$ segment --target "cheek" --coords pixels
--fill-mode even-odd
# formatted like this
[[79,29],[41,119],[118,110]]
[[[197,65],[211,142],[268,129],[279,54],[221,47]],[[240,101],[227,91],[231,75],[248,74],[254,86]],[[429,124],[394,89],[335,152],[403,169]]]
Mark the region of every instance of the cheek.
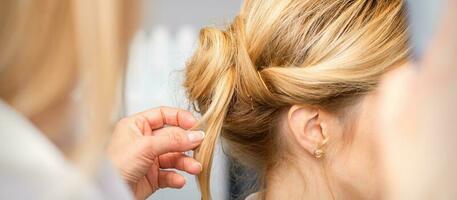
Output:
[[343,144],[340,149],[340,151],[336,157],[334,165],[334,171],[339,179],[338,181],[340,184],[344,184],[343,188],[347,188],[356,193],[364,199],[377,199],[381,193],[382,179],[380,171],[380,157],[378,153],[378,145],[376,141],[373,123],[373,117],[366,113],[361,113],[354,128],[346,133],[344,134],[351,134],[349,137],[345,137]]
[[380,157],[377,152],[377,146],[374,135],[372,131],[369,127],[365,127],[368,129],[360,129],[356,132],[352,142],[348,144],[346,152],[349,152],[345,156],[348,161],[347,166],[348,172],[352,175],[360,180],[362,184],[367,183],[376,182],[376,180],[379,180],[379,170],[378,168],[380,160]]

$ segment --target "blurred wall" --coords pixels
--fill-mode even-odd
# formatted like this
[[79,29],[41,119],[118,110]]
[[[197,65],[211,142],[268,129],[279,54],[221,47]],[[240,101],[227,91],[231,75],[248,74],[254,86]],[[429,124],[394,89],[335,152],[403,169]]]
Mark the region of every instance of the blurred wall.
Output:
[[412,39],[414,48],[413,50],[414,54],[418,57],[422,54],[428,43],[431,37],[435,34],[435,30],[438,24],[437,25],[438,20],[441,15],[443,7],[442,7],[447,0],[409,0],[408,3],[409,11],[410,11],[409,15],[411,23],[411,31],[413,35]]
[[144,0],[145,4],[144,9],[144,18],[145,16],[144,26],[148,28],[158,25],[164,25],[168,27],[173,31],[178,29],[181,25],[191,25],[197,28],[208,25],[219,25],[229,21],[238,12],[242,2],[241,0]]

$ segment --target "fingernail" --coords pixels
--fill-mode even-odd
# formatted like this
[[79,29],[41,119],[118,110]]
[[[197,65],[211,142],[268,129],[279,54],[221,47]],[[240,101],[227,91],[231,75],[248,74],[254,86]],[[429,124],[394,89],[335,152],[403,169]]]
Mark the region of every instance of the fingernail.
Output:
[[204,139],[205,133],[202,131],[190,131],[188,135],[188,139],[193,143],[199,142]]
[[195,163],[193,164],[194,166],[192,167],[196,168],[199,168],[199,172],[203,171],[201,170],[203,169],[201,164],[199,163]]

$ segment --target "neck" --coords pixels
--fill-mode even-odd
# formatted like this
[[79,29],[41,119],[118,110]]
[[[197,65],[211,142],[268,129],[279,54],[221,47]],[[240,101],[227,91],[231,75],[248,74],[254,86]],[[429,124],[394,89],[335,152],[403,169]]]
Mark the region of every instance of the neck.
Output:
[[320,161],[312,161],[305,164],[291,165],[286,164],[282,166],[272,170],[268,173],[267,184],[265,195],[265,199],[316,199],[329,200],[334,199],[329,183],[322,164]]

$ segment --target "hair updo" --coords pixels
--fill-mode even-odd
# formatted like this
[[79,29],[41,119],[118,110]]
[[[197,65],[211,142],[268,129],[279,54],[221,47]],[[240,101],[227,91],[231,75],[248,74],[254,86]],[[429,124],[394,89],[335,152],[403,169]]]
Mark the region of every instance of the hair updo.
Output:
[[381,76],[393,67],[406,61],[409,55],[405,6],[403,0],[341,0],[337,1],[319,0],[246,0],[241,12],[225,30],[213,28],[201,29],[198,48],[188,63],[184,85],[190,100],[203,116],[201,122],[207,135],[195,156],[202,164],[204,169],[199,179],[203,199],[210,199],[209,180],[213,153],[217,138],[221,135],[230,155],[242,163],[258,170],[261,174],[276,161],[280,148],[275,131],[279,113],[292,105],[311,105],[335,112],[349,104],[362,95],[373,90],[377,85]]

